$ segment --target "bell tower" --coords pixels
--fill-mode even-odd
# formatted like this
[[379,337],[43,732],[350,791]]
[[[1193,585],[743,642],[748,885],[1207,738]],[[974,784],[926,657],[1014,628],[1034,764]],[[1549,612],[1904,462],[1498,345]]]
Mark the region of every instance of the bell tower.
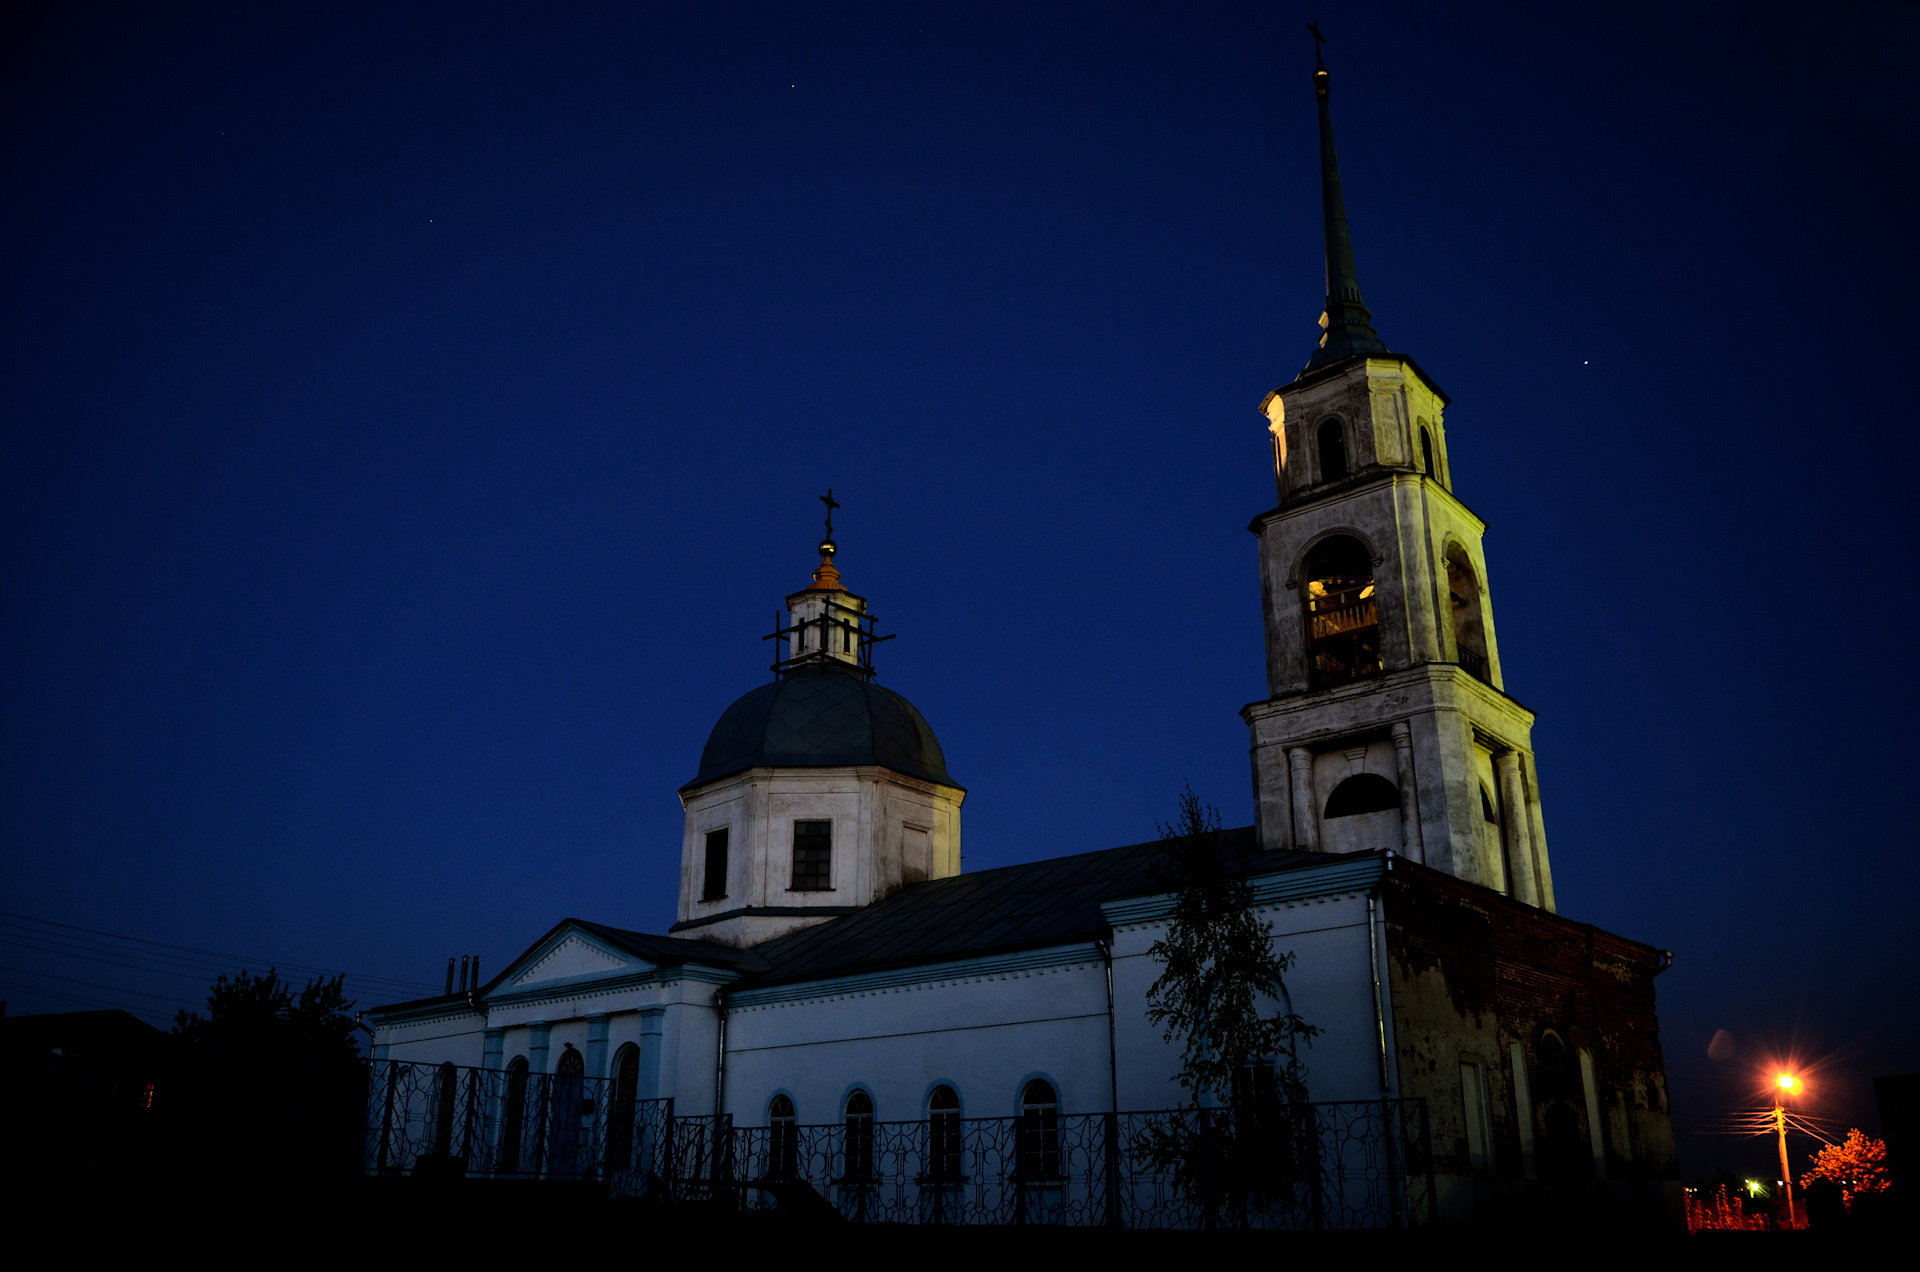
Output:
[[1359,287],[1333,139],[1327,69],[1322,62],[1312,76],[1318,105],[1327,292],[1320,341],[1300,373],[1260,403],[1270,437],[1278,505],[1249,526],[1259,541],[1267,659],[1267,699],[1242,708],[1251,736],[1257,831],[1262,847],[1328,852],[1392,851],[1551,911],[1554,901],[1530,732],[1534,714],[1507,693],[1498,652],[1482,544],[1486,526],[1455,493],[1443,419],[1449,399],[1409,356],[1391,352],[1375,331]]

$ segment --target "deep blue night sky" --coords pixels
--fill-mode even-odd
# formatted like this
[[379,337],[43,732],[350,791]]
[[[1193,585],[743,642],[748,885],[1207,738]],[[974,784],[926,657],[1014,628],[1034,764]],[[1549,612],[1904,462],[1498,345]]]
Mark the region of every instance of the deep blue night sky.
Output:
[[[1150,839],[1187,781],[1233,825],[1252,820],[1243,704],[1264,694],[1253,517],[1274,503],[1259,401],[1311,352],[1323,292],[1309,17],[1322,18],[1360,277],[1380,332],[1453,395],[1448,427],[1457,491],[1488,523],[1489,583],[1509,690],[1531,707],[1561,912],[1677,952],[1658,987],[1678,1116],[1691,1127],[1747,1101],[1751,1066],[1780,1048],[1823,1063],[1815,1112],[1874,1131],[1869,1077],[1919,1069],[1912,554],[1919,10],[1712,6],[1588,12],[968,5],[199,8],[193,14],[61,5],[6,32],[0,308],[0,909],[92,929],[432,985],[450,954],[477,952],[491,974],[564,915],[659,931],[673,919],[683,783],[721,709],[765,677],[774,607],[808,578],[824,489],[837,493],[841,568],[892,632],[880,674],[928,715],[962,784],[968,870]],[[15,1013],[117,1003],[162,1019],[204,991],[195,981],[62,957],[7,944],[0,992]],[[1690,1136],[1687,1171],[1766,1160],[1766,1145]],[[1726,1062],[1705,1055],[1718,1028],[1738,1041]]]

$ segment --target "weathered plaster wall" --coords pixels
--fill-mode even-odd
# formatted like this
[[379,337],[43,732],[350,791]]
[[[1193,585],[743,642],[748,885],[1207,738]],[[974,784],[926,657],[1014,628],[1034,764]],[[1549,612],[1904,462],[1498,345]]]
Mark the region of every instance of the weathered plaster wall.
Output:
[[[1382,902],[1402,1093],[1428,1099],[1444,1214],[1452,1222],[1491,1218],[1505,1207],[1554,1203],[1679,1221],[1679,1172],[1655,1009],[1654,979],[1664,960],[1653,948],[1460,883],[1450,877],[1400,864],[1382,885]],[[1490,1159],[1476,1172],[1469,1154],[1462,1061],[1483,1067],[1492,1139]],[[1594,1099],[1589,1100],[1582,1066],[1591,1067]]]

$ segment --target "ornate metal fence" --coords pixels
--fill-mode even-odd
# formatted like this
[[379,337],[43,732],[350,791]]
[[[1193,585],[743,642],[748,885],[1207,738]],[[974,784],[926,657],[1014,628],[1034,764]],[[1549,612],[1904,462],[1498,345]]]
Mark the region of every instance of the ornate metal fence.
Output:
[[1434,1222],[1434,1180],[1426,1103],[1421,1099],[1279,1105],[1256,1110],[1191,1110],[1058,1116],[1041,1123],[1021,1118],[974,1118],[935,1127],[927,1121],[733,1127],[731,1117],[677,1117],[672,1099],[618,1101],[612,1081],[380,1061],[374,1066],[368,1115],[367,1170],[377,1174],[434,1174],[596,1182],[612,1193],[749,1210],[809,1209],[859,1223],[1053,1226],[1176,1229],[1220,1227],[1327,1229],[1410,1227]]
[[604,1182],[619,1194],[641,1195],[671,1186],[678,1173],[711,1174],[710,1163],[693,1144],[712,1143],[711,1118],[675,1119],[672,1100],[621,1100],[609,1079],[384,1061],[373,1064],[369,1089],[366,1168],[370,1174],[445,1175]]

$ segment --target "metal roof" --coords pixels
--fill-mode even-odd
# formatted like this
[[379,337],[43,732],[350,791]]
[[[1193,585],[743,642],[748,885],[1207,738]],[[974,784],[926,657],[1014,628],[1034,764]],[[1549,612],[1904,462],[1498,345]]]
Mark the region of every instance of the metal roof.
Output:
[[[741,985],[765,985],[872,969],[1104,938],[1111,931],[1099,902],[1119,897],[1164,891],[1153,861],[1159,841],[1005,867],[915,884],[853,914],[752,947],[767,969],[750,975]],[[1224,832],[1222,850],[1235,874],[1256,874],[1327,862],[1326,855],[1285,851],[1259,852],[1250,827]]]
[[[1166,891],[1155,861],[1161,841],[1157,841],[997,868],[915,884],[853,913],[744,950],[701,940],[630,931],[577,919],[565,919],[531,948],[535,948],[567,926],[576,926],[660,966],[695,964],[741,972],[734,990],[1101,939],[1111,932],[1101,902]],[[1221,852],[1232,873],[1253,877],[1341,862],[1323,853],[1257,850],[1251,826],[1222,832]],[[459,1005],[461,994],[388,1005],[383,1013],[432,1004]],[[495,989],[521,960],[517,959],[478,992],[483,998]]]
[[721,715],[704,749],[698,773],[682,791],[758,766],[806,768],[881,765],[900,773],[949,786],[958,786],[948,774],[941,748],[926,720],[904,697],[865,679],[858,669],[834,663],[799,669],[740,697]]

